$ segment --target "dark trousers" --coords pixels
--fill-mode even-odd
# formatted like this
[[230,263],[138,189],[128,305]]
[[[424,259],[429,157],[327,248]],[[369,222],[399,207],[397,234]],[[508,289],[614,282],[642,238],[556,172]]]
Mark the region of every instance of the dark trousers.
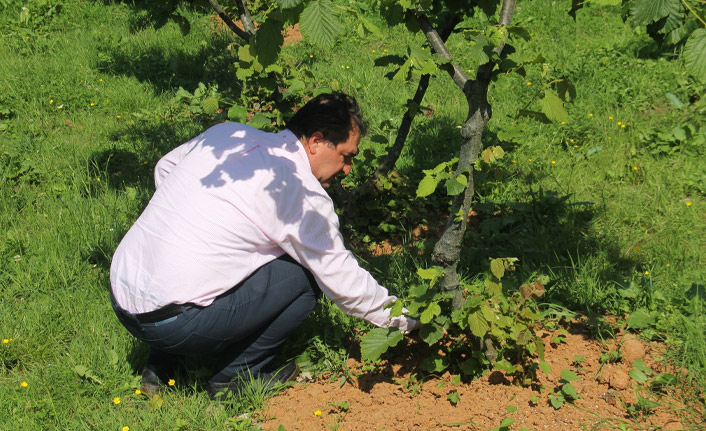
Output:
[[253,274],[232,289],[216,298],[213,303],[206,307],[188,306],[179,315],[154,323],[142,323],[113,303],[118,318],[131,334],[150,345],[161,353],[191,356],[207,356],[216,358],[217,368],[216,375],[234,377],[258,372],[274,359],[286,340],[313,310],[320,292],[312,274],[288,256],[284,255],[260,268]]

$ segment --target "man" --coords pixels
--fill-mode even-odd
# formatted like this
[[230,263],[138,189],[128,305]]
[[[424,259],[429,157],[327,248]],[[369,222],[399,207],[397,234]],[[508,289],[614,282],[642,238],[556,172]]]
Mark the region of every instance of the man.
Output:
[[111,302],[120,321],[133,335],[151,345],[151,353],[143,372],[142,391],[148,394],[156,392],[168,376],[176,355],[207,355],[217,358],[217,371],[209,381],[207,390],[214,399],[225,390],[237,391],[241,380],[253,377],[269,385],[294,379],[299,368],[292,362],[277,370],[271,363],[283,344],[314,308],[320,290],[345,312],[382,327],[396,327],[409,333],[418,323],[403,316],[391,318],[384,306],[394,300],[358,263],[344,246],[333,204],[324,189],[341,172],[347,175],[365,129],[356,100],[341,93],[319,95],[299,110],[280,134],[267,133],[239,123],[224,123],[213,127],[164,156],[155,167],[156,192],[146,208],[118,246],[111,265]]

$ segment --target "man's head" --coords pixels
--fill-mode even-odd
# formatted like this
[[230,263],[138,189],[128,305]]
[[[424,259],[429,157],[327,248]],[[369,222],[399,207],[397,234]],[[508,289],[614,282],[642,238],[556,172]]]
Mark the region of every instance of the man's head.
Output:
[[301,108],[287,124],[287,128],[297,136],[303,145],[307,153],[313,174],[325,187],[329,185],[335,176],[341,172],[347,175],[350,170],[353,157],[357,154],[360,137],[365,134],[366,128],[361,116],[359,107],[355,99],[342,93],[321,94]]

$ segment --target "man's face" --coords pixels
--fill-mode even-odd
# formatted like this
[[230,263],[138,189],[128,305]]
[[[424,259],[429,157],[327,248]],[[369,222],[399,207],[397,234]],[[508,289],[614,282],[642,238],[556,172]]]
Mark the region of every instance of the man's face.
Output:
[[304,145],[307,153],[313,174],[324,187],[328,187],[331,183],[337,174],[343,172],[346,176],[350,171],[353,157],[358,153],[358,146],[360,139],[360,135],[357,130],[352,129],[347,140],[334,147],[332,143],[324,139],[320,132],[315,132],[312,136],[307,139]]

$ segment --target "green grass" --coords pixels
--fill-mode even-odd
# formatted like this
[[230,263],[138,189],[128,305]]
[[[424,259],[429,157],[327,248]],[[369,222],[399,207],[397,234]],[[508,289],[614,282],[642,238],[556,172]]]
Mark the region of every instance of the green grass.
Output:
[[[130,337],[113,316],[106,293],[110,258],[118,242],[146,204],[153,190],[151,170],[160,155],[203,130],[206,125],[170,101],[180,86],[192,92],[200,82],[217,85],[222,94],[239,94],[226,34],[213,32],[212,19],[198,10],[187,10],[193,28],[185,37],[175,23],[153,26],[151,19],[160,13],[149,3],[67,1],[28,4],[33,20],[27,25],[19,23],[20,3],[6,0],[0,26],[0,338],[13,340],[0,346],[0,426],[9,429],[245,429],[231,417],[258,407],[255,395],[222,409],[212,407],[203,389],[205,380],[200,370],[182,374],[159,408],[135,393],[147,349]],[[706,160],[703,141],[655,143],[650,131],[671,133],[675,126],[689,124],[704,131],[703,87],[688,79],[678,60],[666,60],[646,36],[627,27],[614,9],[582,8],[575,23],[565,16],[568,0],[555,7],[539,2],[520,2],[516,20],[530,29],[534,38],[516,48],[545,55],[551,76],[569,77],[578,88],[567,125],[543,124],[516,115],[521,107],[532,103],[544,80],[541,66],[527,69],[527,76],[498,80],[490,90],[494,113],[487,132],[487,142],[504,146],[508,154],[500,164],[482,173],[475,208],[481,223],[465,244],[462,273],[470,279],[487,267],[488,257],[519,256],[518,281],[540,274],[550,275],[549,301],[592,313],[627,313],[643,307],[655,318],[645,335],[668,340],[674,361],[689,368],[692,382],[703,386],[706,373],[704,266],[706,259]],[[387,222],[396,228],[389,234],[377,228],[389,211],[370,211],[357,224],[348,219],[350,236],[378,241],[390,236],[410,243],[408,231],[417,223],[434,223],[448,199],[439,193],[424,202],[414,201],[415,185],[424,170],[455,155],[459,123],[466,117],[464,100],[445,75],[434,77],[423,104],[435,107],[432,118],[418,116],[397,169],[406,179],[381,198],[411,202]],[[301,44],[285,49],[291,60],[303,62],[313,73],[307,87],[339,87],[360,99],[373,134],[391,136],[404,110],[402,103],[413,94],[416,83],[400,85],[383,78],[392,69],[371,66],[381,52],[401,55],[420,38],[393,27],[382,42],[351,34],[329,53]],[[365,327],[324,302],[299,334],[292,355],[305,352],[315,370],[343,368],[346,357],[346,341],[353,327]],[[377,278],[400,295],[415,281],[414,267],[428,265],[428,254],[372,258],[358,251]],[[523,133],[504,143],[497,135],[519,125]],[[680,110],[669,104],[666,93],[673,93],[686,105]],[[448,42],[453,52],[463,47],[464,40],[456,34]],[[362,146],[382,155],[382,146],[367,139]],[[433,242],[416,243],[416,249],[428,251]],[[363,165],[351,178],[363,177]],[[464,67],[474,66],[458,54]]]

